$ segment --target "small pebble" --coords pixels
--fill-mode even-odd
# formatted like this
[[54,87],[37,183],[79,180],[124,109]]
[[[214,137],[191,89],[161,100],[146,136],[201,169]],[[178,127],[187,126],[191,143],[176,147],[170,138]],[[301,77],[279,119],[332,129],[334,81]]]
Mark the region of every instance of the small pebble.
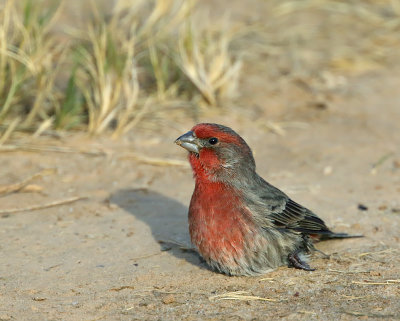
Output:
[[333,168],[330,166],[326,166],[323,170],[323,174],[325,175],[329,175],[332,174]]
[[381,273],[377,271],[371,271],[368,273],[372,276],[381,276]]
[[362,211],[367,211],[368,209],[368,207],[363,204],[359,203],[361,204],[358,204],[358,209]]
[[166,296],[162,299],[162,302],[165,304],[170,304],[176,302],[176,300],[174,296],[175,295],[170,294]]

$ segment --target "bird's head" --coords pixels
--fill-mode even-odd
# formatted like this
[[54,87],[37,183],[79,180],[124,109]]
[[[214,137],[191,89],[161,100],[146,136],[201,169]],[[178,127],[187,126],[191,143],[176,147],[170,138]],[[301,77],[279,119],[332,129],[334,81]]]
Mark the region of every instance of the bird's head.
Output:
[[222,125],[209,123],[202,123],[193,127],[190,131],[176,139],[175,143],[189,151],[189,160],[193,169],[194,173],[196,177],[202,177],[203,175],[214,180],[219,180],[227,177],[227,175],[231,176],[234,172],[243,168],[255,171],[255,162],[251,150],[244,140],[234,131],[230,128]]

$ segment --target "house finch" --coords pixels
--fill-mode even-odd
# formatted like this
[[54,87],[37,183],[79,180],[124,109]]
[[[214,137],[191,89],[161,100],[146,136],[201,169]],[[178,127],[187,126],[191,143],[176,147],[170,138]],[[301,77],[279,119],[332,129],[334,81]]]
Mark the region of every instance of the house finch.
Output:
[[189,151],[189,161],[193,170],[195,181],[195,187],[189,207],[189,230],[192,242],[200,254],[213,269],[229,275],[255,275],[265,273],[277,267],[285,265],[309,271],[313,270],[307,263],[308,254],[315,250],[311,239],[321,239],[355,237],[342,233],[334,233],[325,225],[324,221],[311,211],[290,199],[287,195],[267,182],[256,173],[255,161],[251,150],[244,140],[233,130],[222,125],[207,123],[203,123],[195,126],[187,133],[180,137],[174,142]]

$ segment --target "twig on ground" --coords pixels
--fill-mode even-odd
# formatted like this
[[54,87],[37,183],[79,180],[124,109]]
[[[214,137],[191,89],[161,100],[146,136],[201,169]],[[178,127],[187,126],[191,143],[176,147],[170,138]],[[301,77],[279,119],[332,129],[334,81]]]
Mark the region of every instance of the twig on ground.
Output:
[[85,196],[81,197],[79,196],[77,197],[73,197],[48,203],[36,205],[31,206],[23,208],[14,208],[2,210],[0,210],[0,215],[3,214],[9,214],[21,212],[31,211],[48,208],[68,204],[82,200],[87,199],[89,198]]
[[366,285],[387,285],[398,284],[400,283],[400,279],[398,280],[386,280],[383,282],[365,281],[352,281],[353,284]]
[[382,318],[387,319],[385,318],[399,319],[400,315],[398,314],[384,314],[370,313],[366,312],[352,311],[344,310],[343,313],[354,316],[365,316],[375,318]]
[[380,166],[387,160],[392,156],[395,154],[393,152],[389,152],[391,153],[388,153],[379,158],[379,160],[375,162],[372,166],[373,169],[378,167]]
[[67,153],[72,153],[83,154],[91,156],[106,156],[106,153],[103,151],[92,151],[78,150],[71,148],[67,147],[51,146],[43,146],[19,144],[14,144],[16,145],[4,145],[0,146],[0,152],[12,152],[17,151],[40,152],[44,152]]
[[[92,156],[106,156],[108,153],[104,151],[100,151],[96,150],[92,151],[79,150],[68,147],[50,146],[25,145],[23,144],[16,144],[14,145],[4,145],[0,146],[0,152],[13,152],[17,151],[40,152],[70,153],[82,154]],[[129,153],[120,157],[120,159],[130,158],[146,164],[158,166],[177,166],[187,168],[189,168],[189,164],[185,161],[172,159],[151,157],[135,153]]]
[[262,301],[277,302],[280,300],[265,298],[257,296],[248,295],[249,292],[245,291],[233,291],[235,292],[230,292],[222,294],[209,297],[209,300],[213,301],[226,300],[232,300],[253,301],[258,300]]
[[366,252],[359,254],[359,258],[369,255],[380,254],[385,253],[389,253],[394,251],[398,251],[398,249],[393,248],[389,248],[384,250],[373,252]]
[[370,271],[363,270],[347,271],[337,270],[333,269],[329,269],[328,272],[340,273],[349,274],[367,273],[370,273]]
[[133,258],[129,259],[132,261],[135,261],[141,259],[143,259],[159,255],[163,253],[163,251],[160,251],[160,252],[149,254]]
[[28,183],[37,178],[40,177],[47,175],[53,174],[55,171],[55,169],[46,169],[34,174],[23,180],[17,183],[12,184],[3,186],[0,186],[0,195],[8,194],[20,191],[21,190],[28,185]]
[[370,298],[371,296],[372,295],[362,296],[357,296],[349,295],[351,296],[347,295],[342,295],[343,299],[341,300],[356,300]]
[[143,163],[150,164],[148,165],[163,166],[178,166],[188,168],[190,167],[186,161],[172,159],[160,158],[155,158],[142,155],[135,153],[130,153],[125,155],[121,156],[121,158],[131,158]]
[[135,287],[130,285],[123,285],[125,286],[116,287],[118,288],[113,288],[109,289],[109,291],[113,291],[118,292],[122,290],[128,289],[133,290],[135,289]]
[[21,192],[28,193],[40,193],[45,189],[41,186],[36,184],[27,184],[29,185],[25,185],[22,189],[18,190]]

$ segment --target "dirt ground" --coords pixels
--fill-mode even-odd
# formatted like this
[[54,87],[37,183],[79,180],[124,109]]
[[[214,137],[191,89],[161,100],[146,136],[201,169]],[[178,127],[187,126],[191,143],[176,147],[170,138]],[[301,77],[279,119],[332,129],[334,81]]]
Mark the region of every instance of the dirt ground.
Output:
[[[400,73],[398,69],[386,67],[346,77],[345,89],[316,97],[292,82],[278,82],[265,89],[268,76],[263,80],[263,72],[268,66],[251,64],[250,58],[245,65],[248,72],[240,83],[241,94],[229,112],[205,112],[195,119],[185,115],[155,130],[139,129],[116,141],[106,137],[90,138],[83,134],[64,133],[58,138],[44,136],[36,139],[22,136],[15,141],[17,150],[0,152],[0,186],[16,183],[44,169],[54,169],[32,180],[26,190],[0,195],[0,320],[277,320],[400,320],[400,134]],[[218,122],[234,128],[253,148],[259,174],[291,196],[296,201],[315,211],[334,231],[364,234],[365,238],[322,242],[316,246],[330,257],[314,254],[310,264],[318,270],[309,272],[283,267],[261,277],[230,277],[210,271],[191,249],[187,225],[187,210],[194,184],[190,169],[179,164],[150,165],[146,160],[135,158],[133,154],[166,160],[186,160],[186,152],[172,142],[199,121]],[[64,200],[72,197],[86,198],[67,204],[15,213],[11,211]]]

